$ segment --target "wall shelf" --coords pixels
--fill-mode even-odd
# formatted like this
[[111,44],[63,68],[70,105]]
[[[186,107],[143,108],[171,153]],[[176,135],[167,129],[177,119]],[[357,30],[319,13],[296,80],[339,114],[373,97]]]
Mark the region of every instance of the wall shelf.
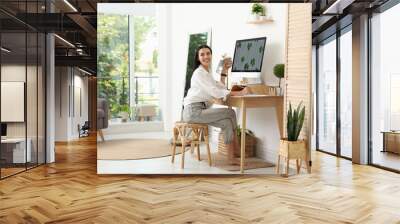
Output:
[[249,20],[245,23],[250,24],[260,24],[271,23],[275,20],[271,19],[262,19],[258,20]]

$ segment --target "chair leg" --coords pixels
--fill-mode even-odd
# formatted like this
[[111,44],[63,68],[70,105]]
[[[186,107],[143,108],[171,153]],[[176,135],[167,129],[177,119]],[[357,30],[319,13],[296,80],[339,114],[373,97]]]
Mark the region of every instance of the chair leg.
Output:
[[175,156],[176,152],[176,143],[178,136],[178,134],[176,128],[174,128],[173,132],[173,136],[172,151],[172,157],[171,162],[174,163]]
[[199,135],[200,130],[197,128],[192,128],[192,142],[191,149],[192,153],[193,153],[195,146],[196,148],[196,149],[198,161],[201,161],[200,156],[199,143],[200,145],[199,137],[200,133]]
[[172,146],[172,156],[171,163],[174,163],[175,156],[176,150],[176,143],[175,140]]
[[208,129],[205,129],[203,135],[204,133],[204,137],[207,149],[208,158],[209,166],[212,166],[211,153],[210,149],[209,140]]
[[198,161],[201,161],[200,154],[200,143],[198,142],[196,146],[197,149],[197,153]]
[[193,141],[193,139],[190,146],[191,150],[190,149],[191,153],[192,154],[193,154],[195,145]]
[[192,137],[191,142],[192,140],[191,145],[191,154],[195,153],[194,152],[194,148],[196,146],[192,143],[194,143],[196,139],[196,134],[197,130],[194,128],[193,129],[192,127],[191,132]]
[[278,155],[276,169],[276,173],[279,174],[280,170],[280,162],[281,158],[280,160],[280,155]]
[[179,127],[178,130],[181,142],[181,152],[182,156],[181,163],[181,167],[183,170],[184,166],[184,161],[186,145],[186,134],[185,136],[186,132],[186,128],[184,127]]
[[182,144],[181,151],[182,156],[181,157],[181,167],[183,170],[184,166],[185,152],[186,145],[186,142],[184,138],[182,136],[181,140]]

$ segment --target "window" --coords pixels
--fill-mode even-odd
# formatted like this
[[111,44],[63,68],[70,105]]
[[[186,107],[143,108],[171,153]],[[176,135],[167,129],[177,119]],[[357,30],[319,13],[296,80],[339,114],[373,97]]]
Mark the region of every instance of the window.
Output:
[[400,97],[400,73],[394,73],[390,74],[390,129],[393,130],[400,130],[400,101],[398,97],[399,95]]
[[128,26],[128,16],[122,15],[99,15],[98,18],[98,66],[98,94],[100,98],[105,98],[108,100],[111,118],[118,118],[123,110],[127,107],[129,108],[129,39]]
[[[27,26],[4,13],[0,11],[0,16],[2,19],[0,26],[0,86],[1,98],[0,111],[3,117],[1,115],[2,137],[0,148],[0,179],[18,173],[45,163],[46,156],[45,149],[45,64],[46,53],[45,50],[46,41],[45,34]],[[18,2],[18,8],[14,8],[20,16],[26,13],[37,13],[41,12],[40,6],[45,2],[36,0],[35,2]],[[15,3],[9,2],[1,2],[0,6],[11,5],[15,5]],[[6,100],[9,95],[14,95],[14,101]],[[11,106],[16,110],[10,110]]]
[[371,106],[370,117],[371,123],[370,127],[372,146],[370,154],[372,164],[396,170],[400,170],[400,132],[400,105],[399,101],[400,91],[400,64],[398,60],[398,52],[400,52],[400,46],[398,41],[400,38],[400,33],[393,27],[397,27],[400,20],[400,6],[399,4],[379,14],[374,14],[371,20],[371,53],[371,65],[372,69],[371,74],[371,95],[370,102]]
[[318,89],[317,96],[317,149],[326,152],[342,157],[350,159],[352,156],[352,26],[350,25],[335,33],[336,34],[323,41],[317,48],[317,85]]
[[118,15],[108,14],[99,14],[98,19],[98,53],[98,65],[99,69],[98,74],[98,78],[99,98],[107,98],[110,108],[111,120],[117,120],[121,117],[123,112],[127,112],[131,121],[161,120],[161,113],[159,107],[159,95],[158,56],[158,38],[155,17],[151,16]]
[[[131,105],[133,109],[132,118],[134,120],[160,120],[161,118],[159,107],[160,106],[159,97],[159,87],[158,64],[158,37],[155,16],[130,16],[130,35],[133,35],[134,42],[131,39],[130,50],[131,54],[130,59],[131,67],[130,65],[131,88]],[[132,60],[134,60],[133,67],[132,64]]]
[[317,149],[331,153],[336,153],[336,93],[336,40],[334,36],[319,46],[318,51],[318,93],[317,91],[318,97],[318,122],[317,143],[318,141]]
[[340,154],[345,157],[352,158],[352,93],[352,37],[351,26],[344,30],[340,38]]

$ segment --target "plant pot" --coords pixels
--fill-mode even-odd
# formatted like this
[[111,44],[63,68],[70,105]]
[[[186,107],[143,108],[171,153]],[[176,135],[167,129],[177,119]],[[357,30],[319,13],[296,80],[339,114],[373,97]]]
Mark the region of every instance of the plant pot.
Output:
[[122,122],[127,122],[129,117],[129,113],[127,112],[122,112],[120,113],[121,119]]
[[276,95],[278,96],[282,96],[283,95],[282,90],[282,88],[280,87],[276,87]]
[[286,140],[288,139],[281,139],[280,142],[280,146],[279,155],[282,156],[287,157],[285,158],[292,159],[301,158],[305,160],[307,155],[307,145],[305,140],[291,141]]
[[252,17],[254,21],[259,21],[260,19],[260,15],[258,14],[252,14]]
[[[255,155],[256,140],[257,140],[255,136],[251,135],[246,133],[245,148],[245,158],[254,157]],[[228,156],[228,152],[227,145],[224,143],[222,134],[219,135],[218,148],[218,153],[225,156]],[[239,135],[238,139],[239,143],[239,149],[235,150],[234,153],[234,157],[238,158],[240,155],[241,138]]]

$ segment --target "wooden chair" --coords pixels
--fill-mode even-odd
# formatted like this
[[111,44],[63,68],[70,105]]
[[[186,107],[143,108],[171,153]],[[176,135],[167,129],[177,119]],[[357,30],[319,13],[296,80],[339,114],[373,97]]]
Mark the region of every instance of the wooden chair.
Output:
[[299,140],[300,144],[298,142],[294,142],[294,143],[281,140],[280,145],[280,147],[277,160],[276,171],[277,174],[280,174],[280,161],[282,157],[285,161],[286,163],[285,175],[288,176],[289,172],[289,162],[292,158],[296,160],[296,164],[297,174],[301,173],[300,172],[300,169],[302,165],[302,161],[305,161],[308,173],[309,172],[310,172],[306,147],[305,146],[306,142],[304,140],[300,141]]
[[[196,147],[197,155],[198,160],[201,161],[200,154],[200,150],[201,136],[203,136],[207,148],[208,160],[210,167],[212,163],[211,159],[211,155],[209,143],[208,125],[206,124],[190,123],[182,122],[176,122],[173,131],[172,154],[172,158],[171,162],[174,163],[176,148],[177,143],[179,138],[181,142],[181,147],[182,145],[181,152],[182,156],[181,163],[181,168],[184,169],[184,161],[187,142],[191,141],[191,152],[193,153],[195,147]],[[191,139],[188,139],[187,135],[189,130],[191,130]]]

